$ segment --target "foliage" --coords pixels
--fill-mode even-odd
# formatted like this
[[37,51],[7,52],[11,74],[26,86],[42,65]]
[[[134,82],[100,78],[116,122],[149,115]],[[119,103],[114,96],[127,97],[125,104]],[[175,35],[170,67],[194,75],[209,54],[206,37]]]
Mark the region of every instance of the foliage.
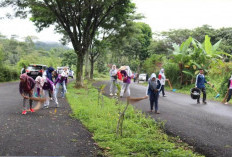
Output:
[[143,65],[143,71],[150,74],[156,72],[160,70],[163,64],[163,63],[165,56],[163,55],[153,54],[152,56],[145,60],[145,61]]
[[141,111],[136,111],[130,104],[125,114],[125,118],[123,128],[124,133],[122,137],[118,138],[116,137],[116,133],[117,121],[119,114],[117,113],[125,108],[125,105],[115,105],[114,99],[104,98],[105,105],[102,107],[97,104],[97,89],[88,86],[88,92],[84,89],[76,89],[72,88],[74,84],[72,83],[67,86],[69,91],[67,94],[67,97],[73,111],[72,116],[81,120],[81,121],[89,130],[94,135],[93,139],[96,141],[99,146],[105,150],[106,155],[111,156],[175,156],[199,156],[194,154],[189,150],[185,150],[179,147],[173,143],[169,142],[167,135],[163,133],[160,129],[160,125],[151,118],[146,117]]
[[17,69],[10,67],[4,66],[0,66],[0,82],[4,82],[8,81],[15,80],[19,79],[19,74],[17,70]]
[[28,13],[32,16],[30,19],[37,27],[39,31],[50,26],[51,25],[55,25],[55,31],[63,35],[62,39],[63,43],[71,42],[75,52],[77,55],[77,59],[78,61],[76,65],[77,70],[76,75],[76,86],[82,86],[83,82],[82,83],[83,67],[84,57],[98,30],[118,30],[126,26],[128,20],[133,20],[133,16],[135,5],[129,0],[116,0],[98,1],[100,0],[82,1],[78,2],[73,0],[66,1],[60,0],[54,1],[40,0],[42,1],[26,0],[21,0],[20,3],[14,2],[10,0],[6,0],[0,4],[2,6],[12,6],[16,9],[15,16],[26,17]]
[[63,57],[61,64],[62,62],[62,66],[67,66],[71,68],[74,66],[75,68],[77,61],[77,57],[75,53],[74,54],[73,50],[68,50],[70,51],[67,51],[64,53],[62,59]]

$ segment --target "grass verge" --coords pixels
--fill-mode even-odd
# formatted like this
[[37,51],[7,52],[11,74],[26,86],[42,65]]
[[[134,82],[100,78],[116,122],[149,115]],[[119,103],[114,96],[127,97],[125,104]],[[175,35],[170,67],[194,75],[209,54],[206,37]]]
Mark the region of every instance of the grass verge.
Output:
[[125,115],[125,119],[123,125],[123,136],[118,138],[116,134],[117,122],[119,117],[119,113],[122,112],[126,105],[124,104],[115,105],[117,101],[104,96],[100,97],[98,95],[98,90],[92,87],[90,83],[85,88],[79,89],[74,89],[74,83],[70,83],[68,86],[68,91],[69,91],[66,95],[69,103],[73,111],[72,117],[74,117],[80,120],[87,127],[89,131],[93,133],[93,138],[104,151],[104,154],[108,156],[147,156],[184,157],[201,156],[189,150],[189,149],[185,151],[186,147],[182,148],[179,144],[174,142],[170,142],[169,137],[163,132],[161,128],[161,124],[156,122],[155,120],[147,116],[140,111],[136,110],[130,104],[127,110]]

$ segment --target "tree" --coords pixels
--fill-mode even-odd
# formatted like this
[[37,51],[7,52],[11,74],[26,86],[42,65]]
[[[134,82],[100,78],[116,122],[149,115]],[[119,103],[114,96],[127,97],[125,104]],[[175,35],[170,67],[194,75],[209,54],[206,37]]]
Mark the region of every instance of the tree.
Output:
[[108,1],[100,0],[38,0],[18,0],[14,1],[10,0],[6,0],[1,2],[1,6],[11,6],[15,7],[16,11],[15,16],[27,17],[28,12],[31,16],[30,20],[31,19],[37,27],[39,31],[51,25],[55,25],[55,30],[59,33],[63,34],[62,42],[66,44],[69,40],[72,43],[74,50],[77,55],[77,61],[76,86],[82,86],[82,82],[83,66],[84,57],[98,29],[108,29],[106,30],[117,29],[127,25],[123,25],[128,18],[131,17],[134,12],[135,6],[130,0],[106,0]]
[[93,42],[93,43],[90,48],[89,54],[89,58],[91,66],[90,75],[90,79],[94,79],[93,78],[94,64],[97,60],[100,55],[105,52],[105,50],[107,47],[107,41],[105,40],[96,40],[96,38]]
[[71,50],[67,51],[66,51],[63,56],[62,59],[63,57],[61,64],[62,62],[62,66],[64,66],[68,65],[70,69],[71,67],[72,69],[73,64],[75,66],[77,62],[76,54]]

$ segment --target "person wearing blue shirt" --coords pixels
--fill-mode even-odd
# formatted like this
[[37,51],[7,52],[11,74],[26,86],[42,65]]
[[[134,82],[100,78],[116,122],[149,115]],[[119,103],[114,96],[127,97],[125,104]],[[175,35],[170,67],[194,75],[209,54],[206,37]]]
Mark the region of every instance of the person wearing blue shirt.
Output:
[[[207,82],[204,75],[204,70],[202,69],[199,70],[200,73],[197,75],[196,80],[196,85],[195,83],[196,87],[197,88],[198,88],[202,91],[203,95],[203,103],[206,104],[207,104],[206,99],[206,92],[205,83],[210,84],[210,82]],[[200,102],[200,96],[197,100],[198,105]]]

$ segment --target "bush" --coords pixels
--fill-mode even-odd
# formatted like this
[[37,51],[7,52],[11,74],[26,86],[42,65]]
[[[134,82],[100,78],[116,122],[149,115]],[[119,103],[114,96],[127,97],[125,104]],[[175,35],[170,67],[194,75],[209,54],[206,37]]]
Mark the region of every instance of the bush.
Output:
[[0,82],[3,82],[15,80],[19,78],[19,74],[17,70],[10,67],[7,67],[4,66],[0,67]]
[[179,73],[180,73],[178,65],[175,63],[166,63],[164,66],[166,78],[169,79],[172,84],[179,84]]

